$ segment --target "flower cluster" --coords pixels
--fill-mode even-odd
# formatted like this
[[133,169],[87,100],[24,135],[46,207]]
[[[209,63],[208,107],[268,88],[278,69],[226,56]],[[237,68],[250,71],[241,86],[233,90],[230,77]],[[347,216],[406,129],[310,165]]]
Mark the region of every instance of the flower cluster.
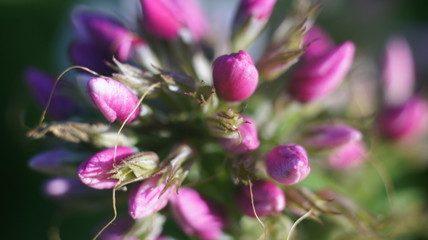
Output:
[[[70,59],[78,70],[73,77],[78,81],[58,80],[36,69],[28,70],[25,77],[37,103],[45,110],[52,122],[42,122],[27,134],[34,138],[56,137],[64,141],[30,159],[30,168],[58,176],[48,181],[45,187],[46,194],[56,199],[85,199],[79,205],[109,199],[102,190],[109,189],[114,193],[114,210],[119,209],[119,218],[96,236],[102,239],[181,239],[186,235],[208,240],[223,239],[256,239],[253,225],[259,220],[272,239],[284,239],[291,231],[289,214],[301,216],[308,212],[316,220],[319,215],[339,212],[352,219],[356,210],[336,192],[334,205],[324,192],[314,193],[304,186],[313,171],[316,176],[305,186],[313,186],[317,176],[348,172],[362,167],[369,155],[362,125],[348,120],[345,114],[328,114],[328,105],[321,105],[342,87],[353,65],[357,49],[352,41],[335,44],[330,36],[314,23],[320,5],[298,1],[269,39],[260,58],[255,58],[248,49],[269,24],[276,0],[241,0],[231,24],[232,34],[229,42],[213,42],[209,33],[214,31],[197,0],[140,0],[141,12],[135,21],[123,22],[107,14],[82,7],[75,8],[72,15],[75,32],[69,51]],[[413,95],[412,58],[404,39],[395,39],[388,43],[383,78],[384,102],[381,113],[376,122],[379,135],[394,141],[414,139],[423,134],[427,119],[428,106],[422,98]],[[215,44],[230,45],[229,52],[215,52]],[[172,224],[181,231],[170,231],[166,226]],[[403,67],[404,76],[395,73]],[[128,213],[122,210],[121,205],[127,205]],[[354,219],[356,232],[360,222]]]

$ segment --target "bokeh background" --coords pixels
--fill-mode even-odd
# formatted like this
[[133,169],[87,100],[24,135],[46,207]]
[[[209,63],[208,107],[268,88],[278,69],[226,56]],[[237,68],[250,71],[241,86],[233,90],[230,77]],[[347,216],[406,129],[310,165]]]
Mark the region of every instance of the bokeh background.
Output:
[[[29,127],[34,126],[41,112],[33,104],[23,79],[23,71],[29,66],[34,66],[56,75],[68,66],[64,58],[70,29],[69,14],[73,5],[89,1],[59,0],[0,0],[1,77],[0,84],[2,111],[1,151],[2,187],[1,195],[3,199],[2,204],[3,229],[0,239],[47,239],[48,231],[54,218],[57,203],[43,196],[41,186],[47,176],[31,171],[27,165],[28,159],[43,148],[40,143],[26,138],[25,134]],[[417,69],[418,91],[427,97],[428,61],[428,0],[327,0],[319,18],[320,22],[338,43],[348,38],[356,42],[358,51],[363,51],[380,60],[385,42],[389,36],[398,34],[407,38],[413,50]],[[84,225],[84,219],[75,218],[65,222],[63,228],[63,239],[80,239],[78,232],[88,232],[93,227]],[[402,187],[413,186],[427,190],[428,170],[423,170],[399,183]],[[275,10],[274,17],[280,17],[282,13]],[[425,190],[424,198],[428,200],[428,191]],[[277,0],[283,4],[287,0]]]

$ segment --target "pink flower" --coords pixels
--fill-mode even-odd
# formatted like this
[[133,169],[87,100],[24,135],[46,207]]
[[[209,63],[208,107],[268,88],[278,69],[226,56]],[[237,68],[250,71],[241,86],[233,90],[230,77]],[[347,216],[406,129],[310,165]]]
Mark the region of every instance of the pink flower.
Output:
[[392,38],[387,43],[382,76],[384,91],[386,102],[390,105],[398,105],[402,104],[412,96],[414,89],[415,78],[413,58],[412,55],[411,50],[407,42],[401,38]]
[[[268,215],[272,213],[278,213],[284,210],[286,203],[285,195],[281,189],[277,186],[269,181],[260,180],[254,182],[252,187],[254,203],[254,207],[256,212],[259,217]],[[251,217],[255,217],[251,201],[251,195],[250,191],[249,186],[241,186],[238,192],[237,197],[237,204],[238,208],[242,210],[245,214]]]
[[384,109],[379,118],[378,123],[380,133],[385,137],[393,140],[400,141],[405,141],[417,139],[419,137],[423,134],[427,127],[428,110],[428,106],[426,102],[422,99],[418,97],[413,97],[408,100],[402,104],[398,106],[388,106]]
[[95,77],[89,80],[88,85],[88,89],[89,95],[91,99],[94,104],[103,114],[109,122],[114,122],[116,119],[123,122],[127,119],[130,114],[133,113],[127,122],[131,122],[137,118],[141,108],[137,108],[135,112],[131,113],[137,105],[139,100],[137,96],[127,87],[121,83],[115,80],[104,78]]
[[184,28],[188,28],[192,35],[193,39],[199,40],[205,32],[207,24],[204,13],[196,0],[159,0],[155,1],[149,0],[140,0],[143,12],[143,25],[147,31],[157,37],[168,40],[172,40],[177,38],[181,29]]
[[351,169],[357,166],[364,161],[367,155],[365,145],[360,141],[355,141],[347,144],[339,148],[329,156],[328,160],[331,167],[340,170],[344,170]]
[[339,86],[351,67],[354,57],[355,47],[353,43],[348,41],[321,56],[317,57],[312,60],[307,60],[297,69],[292,73],[289,86],[291,94],[298,100],[301,102],[307,102],[319,99],[327,95],[333,91]]
[[306,34],[304,40],[304,45],[306,45],[310,44],[310,45],[305,52],[303,56],[304,59],[306,59],[310,60],[315,58],[319,56],[322,56],[330,51],[335,48],[334,42],[332,40],[323,29],[322,29],[318,26],[313,26]]
[[258,148],[260,144],[257,133],[257,129],[255,124],[253,120],[249,117],[242,118],[247,122],[242,125],[238,128],[239,134],[232,135],[232,138],[220,138],[219,141],[222,146],[229,152],[233,154],[237,155],[252,151]]
[[128,202],[129,209],[128,210],[129,214],[135,219],[143,218],[157,212],[165,207],[171,195],[175,190],[175,186],[169,188],[161,195],[162,192],[166,186],[166,182],[160,182],[160,175],[158,175],[149,179],[134,187],[131,191]]
[[186,234],[191,235],[195,235],[200,238],[206,240],[214,240],[219,238],[225,225],[225,219],[217,207],[212,203],[201,197],[199,193],[193,189],[181,187],[179,191],[178,195],[173,195],[170,200],[171,204],[171,209],[176,220]]
[[111,177],[113,174],[109,171],[113,170],[114,166],[120,163],[124,159],[129,156],[135,154],[135,152],[132,148],[123,146],[118,146],[116,153],[116,160],[114,163],[114,148],[110,148],[97,153],[85,161],[79,166],[78,173],[79,178],[82,182],[90,187],[98,189],[107,189],[114,188],[118,181],[117,179],[112,179]]
[[276,0],[241,0],[240,6],[239,7],[238,14],[249,15],[250,15],[260,20],[264,20],[270,17],[271,13],[276,2]]
[[224,99],[230,101],[241,101],[250,97],[256,89],[258,82],[258,72],[249,54],[242,50],[237,53],[233,53],[229,55],[222,55],[215,60],[213,64],[213,74],[214,86],[218,95],[219,95]]
[[276,181],[285,185],[292,185],[297,183],[305,179],[311,170],[308,164],[308,158],[305,150],[302,146],[294,144],[284,144],[286,145],[281,145],[274,148],[269,152],[266,158],[266,165],[268,174]]
[[362,136],[361,132],[351,127],[344,125],[325,125],[323,126],[319,126],[312,128],[310,132],[310,136],[305,139],[305,144],[311,147],[318,148],[332,148],[342,146],[350,142],[361,140]]
[[[48,102],[50,94],[53,88],[55,82],[55,78],[46,74],[40,70],[33,68],[31,68],[26,71],[25,76],[27,83],[34,98],[36,102],[41,108],[45,108]],[[52,98],[47,114],[55,119],[62,120],[66,119],[76,112],[77,108],[76,104],[70,97],[66,96],[62,93],[65,90],[66,86],[63,82],[59,82]]]

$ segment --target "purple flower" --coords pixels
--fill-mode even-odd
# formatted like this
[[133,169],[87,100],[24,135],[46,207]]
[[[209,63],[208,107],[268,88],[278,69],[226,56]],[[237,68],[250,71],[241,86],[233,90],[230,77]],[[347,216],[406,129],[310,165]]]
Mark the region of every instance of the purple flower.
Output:
[[318,26],[313,26],[306,34],[304,40],[304,45],[310,44],[310,45],[305,52],[303,56],[304,59],[306,59],[310,60],[315,58],[319,56],[322,56],[330,51],[335,48],[334,42],[332,40],[324,31],[323,29],[322,29]]
[[329,156],[328,160],[331,167],[340,170],[344,170],[351,169],[357,166],[364,161],[367,154],[366,149],[364,145],[361,141],[355,141],[347,144],[339,148]]
[[214,240],[219,238],[225,225],[225,219],[218,207],[205,199],[196,191],[192,189],[181,187],[179,191],[178,195],[173,195],[170,200],[171,204],[171,209],[176,220],[186,234],[191,235],[195,235],[200,238],[206,240]]
[[257,133],[257,129],[255,124],[253,120],[249,117],[243,117],[245,123],[238,128],[239,134],[235,134],[230,138],[220,138],[219,141],[222,146],[229,152],[233,154],[237,155],[252,151],[258,148],[260,144]]
[[98,189],[107,189],[114,188],[118,181],[117,179],[111,179],[112,175],[111,170],[124,159],[129,156],[135,154],[135,152],[132,148],[123,146],[118,146],[116,152],[116,158],[114,159],[115,148],[110,148],[97,153],[85,161],[79,166],[78,173],[79,178],[82,182],[90,187]]
[[121,217],[114,221],[112,225],[111,225],[100,235],[99,239],[104,240],[137,240],[138,238],[136,237],[124,238],[124,235],[129,231],[133,224],[133,220],[129,218],[123,217]]
[[76,178],[66,177],[56,177],[48,180],[44,183],[43,188],[44,193],[48,196],[53,198],[66,199],[74,199],[83,197],[89,195],[94,194],[94,190],[83,184],[80,180]]
[[291,94],[298,100],[301,102],[307,102],[319,99],[327,95],[336,89],[340,84],[350,69],[354,58],[355,47],[353,43],[348,41],[321,56],[316,57],[312,60],[307,59],[301,66],[292,73],[289,86]]
[[157,212],[162,209],[166,206],[171,195],[175,190],[175,186],[170,187],[162,194],[166,185],[166,182],[160,182],[160,175],[159,175],[146,180],[139,185],[134,187],[131,191],[128,202],[129,208],[128,213],[135,219],[143,218]]
[[56,149],[51,149],[38,154],[32,157],[29,162],[29,166],[33,169],[43,172],[54,174],[68,173],[74,170],[71,166],[68,166],[68,164],[77,162],[81,156],[77,153],[64,148],[54,148]]
[[308,164],[308,158],[305,150],[302,146],[294,144],[284,144],[286,145],[281,145],[274,148],[269,152],[266,158],[266,165],[268,174],[276,181],[285,185],[292,185],[297,183],[305,179],[311,170]]
[[[264,180],[260,180],[253,182],[252,192],[253,190],[254,207],[256,212],[259,217],[268,215],[272,213],[278,213],[284,210],[286,204],[286,200],[285,196],[283,192],[279,187],[272,183]],[[237,204],[240,209],[247,215],[251,217],[255,217],[251,201],[251,195],[250,191],[249,186],[241,186],[238,192],[237,197]]]
[[310,136],[305,139],[305,144],[311,147],[318,148],[332,148],[342,146],[350,142],[361,140],[362,134],[358,130],[348,126],[344,125],[324,125],[315,127],[310,130]]
[[217,94],[221,96],[224,99],[230,101],[241,101],[246,99],[252,95],[256,89],[258,82],[258,72],[249,54],[242,50],[237,53],[233,53],[229,55],[222,55],[215,60],[213,64],[213,76],[214,84]]
[[[38,105],[42,108],[46,107],[49,99],[50,94],[53,88],[56,79],[52,77],[39,70],[34,68],[31,68],[26,71],[25,76],[27,84],[29,87],[32,94]],[[73,100],[67,96],[66,97],[63,93],[66,87],[63,82],[59,82],[52,98],[47,114],[53,118],[58,120],[62,120],[66,119],[76,112],[77,106]]]
[[239,7],[238,14],[249,15],[254,17],[260,20],[264,20],[270,17],[271,13],[276,2],[276,0],[241,0],[240,6]]
[[188,28],[192,35],[193,39],[199,40],[205,31],[207,23],[203,13],[197,1],[193,0],[159,0],[155,1],[149,0],[140,0],[143,12],[143,25],[147,31],[157,37],[168,40],[172,40],[177,38],[181,29],[184,28]]
[[113,56],[120,61],[127,61],[131,58],[135,45],[140,44],[144,41],[136,36],[120,24],[111,18],[100,14],[81,9],[77,9],[74,14],[74,23],[78,31],[78,38],[72,43],[70,55],[75,64],[87,67],[99,73],[106,75],[112,73],[112,69],[107,66],[106,62],[111,61]]
[[127,87],[121,83],[115,80],[104,78],[100,78],[96,77],[89,80],[88,85],[88,92],[91,99],[94,104],[103,114],[109,122],[114,122],[116,119],[122,122],[126,120],[131,113],[132,114],[127,123],[131,122],[137,118],[141,108],[137,108],[133,114],[132,112],[137,105],[139,100],[137,96]]
[[407,42],[401,38],[393,38],[388,41],[385,54],[382,78],[386,102],[390,105],[399,105],[403,103],[413,95],[415,80],[414,65],[411,50]]
[[407,141],[416,139],[422,135],[425,131],[427,126],[428,110],[428,106],[426,102],[422,99],[418,97],[413,97],[408,100],[402,104],[398,106],[388,106],[384,109],[379,118],[378,123],[379,131],[383,136],[392,140],[399,141]]

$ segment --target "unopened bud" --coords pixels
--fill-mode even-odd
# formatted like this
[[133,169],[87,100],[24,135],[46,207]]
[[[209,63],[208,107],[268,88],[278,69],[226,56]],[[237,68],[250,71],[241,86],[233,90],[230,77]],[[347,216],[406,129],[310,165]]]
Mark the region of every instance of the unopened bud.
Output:
[[229,55],[224,55],[217,58],[213,64],[213,80],[216,91],[219,96],[228,101],[242,101],[248,98],[253,94],[257,87],[258,81],[258,72],[250,55],[246,52],[241,50],[237,53],[233,53]]
[[[129,117],[127,123],[131,122],[136,119],[140,111],[140,107],[136,108],[139,101],[138,97],[127,87],[123,84],[115,80],[104,78],[95,77],[89,80],[88,85],[88,93],[91,99],[94,104],[103,114],[109,122],[114,122],[116,119],[123,122]],[[136,110],[133,112],[134,108]]]
[[214,240],[219,238],[225,225],[225,220],[219,208],[211,202],[202,197],[198,192],[192,189],[181,187],[177,195],[172,195],[170,200],[171,204],[171,209],[176,220],[186,234],[190,235],[194,235],[204,240]]
[[172,186],[165,190],[166,182],[160,182],[161,177],[158,175],[149,179],[134,187],[131,191],[128,202],[129,207],[128,211],[132,218],[137,219],[146,217],[152,214],[157,212],[165,207],[171,194],[175,192],[175,186]]
[[292,73],[289,86],[291,94],[298,100],[302,102],[307,102],[319,99],[327,95],[336,89],[341,83],[350,69],[354,58],[355,47],[352,42],[346,42],[327,53],[312,60],[307,60],[297,69]]
[[[278,213],[284,210],[286,203],[285,196],[283,192],[279,187],[272,183],[268,181],[262,180],[253,182],[252,193],[251,194],[250,189],[248,186],[241,186],[238,192],[237,197],[237,204],[238,208],[242,210],[245,214],[251,217],[255,217],[254,212],[255,211],[259,217],[268,215],[272,213]],[[254,209],[252,204],[251,195],[253,195]]]
[[310,135],[305,140],[305,144],[311,147],[316,148],[332,148],[342,146],[348,143],[361,140],[362,136],[361,132],[349,126],[343,125],[325,125],[323,126],[319,126],[315,127],[310,130]]
[[287,144],[285,145],[281,145],[274,148],[269,152],[266,158],[266,165],[268,174],[276,181],[285,185],[292,185],[297,183],[305,179],[311,170],[308,164],[308,159],[307,154],[305,150],[302,146],[294,144]]
[[253,120],[249,117],[243,117],[244,123],[239,127],[237,132],[226,138],[220,138],[219,141],[222,146],[229,152],[233,154],[237,155],[252,151],[258,148],[260,144],[257,133],[257,129],[255,124]]
[[85,184],[93,188],[100,189],[107,189],[114,188],[119,180],[114,178],[113,180],[111,170],[113,170],[116,164],[120,164],[122,160],[136,152],[131,147],[117,146],[116,152],[114,148],[110,148],[97,153],[85,161],[81,164],[78,170],[78,175],[81,181]]
[[363,162],[367,154],[366,149],[364,145],[361,141],[354,141],[356,142],[351,142],[339,148],[329,156],[328,160],[331,167],[336,169],[341,170],[351,169],[357,166]]

